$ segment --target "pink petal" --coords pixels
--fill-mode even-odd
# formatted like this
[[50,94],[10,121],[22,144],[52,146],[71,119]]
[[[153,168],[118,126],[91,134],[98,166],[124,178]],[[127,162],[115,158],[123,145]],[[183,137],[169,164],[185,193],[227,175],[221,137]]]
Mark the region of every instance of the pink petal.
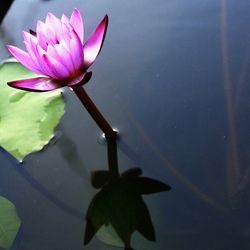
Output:
[[84,68],[87,69],[95,60],[100,51],[105,38],[105,36],[108,24],[108,17],[106,14],[105,16],[95,29],[93,33],[91,35],[88,40],[84,45]]
[[57,57],[59,57],[57,53],[56,54],[55,46],[54,46],[50,44],[48,44],[47,50],[47,54],[51,56],[57,60],[60,59]]
[[33,35],[37,33],[33,31],[32,30],[33,33],[32,34],[28,32],[24,31],[23,30],[23,35],[24,41],[28,42],[29,44],[31,39],[36,43],[38,43],[36,36],[37,35]]
[[56,60],[52,57],[47,54],[48,55],[44,55],[44,62],[49,69],[51,73],[52,71],[53,78],[58,79],[65,79],[70,77],[70,71],[62,64],[58,61]]
[[43,49],[46,50],[47,48],[48,43],[52,43],[54,44],[58,43],[56,34],[60,31],[60,28],[55,27],[51,25],[46,24],[41,21],[38,21],[37,24],[37,38],[38,42]]
[[82,44],[83,44],[84,36],[84,28],[82,18],[80,13],[78,9],[76,8],[75,8],[71,16],[70,20],[70,24],[71,24],[78,35],[80,39]]
[[69,42],[71,38],[73,30],[74,29],[70,26],[71,27],[67,27],[67,25],[63,23],[62,24],[62,34],[60,34],[59,44],[60,43],[62,43],[64,41],[66,43],[66,47],[65,48],[69,49]]
[[31,69],[34,73],[39,74],[43,74],[43,71],[42,71],[39,63],[32,48],[30,44],[25,41],[24,42],[25,46],[28,53],[30,57],[31,58],[34,65],[33,69]]
[[67,84],[68,87],[75,86],[81,86],[85,84],[90,80],[92,76],[92,72],[87,72],[82,74],[76,78],[73,79],[69,82]]
[[44,22],[43,24],[43,22],[39,20],[37,23],[37,30],[36,28],[37,34],[37,39],[40,46],[41,46],[45,51],[47,47],[47,43],[49,39],[48,40],[47,28],[45,24]]
[[23,32],[24,42],[26,49],[35,66],[36,66],[36,73],[40,74],[43,72],[40,70],[40,66],[39,59],[37,56],[38,52],[37,51],[36,44],[37,46],[37,41],[36,37],[26,32]]
[[78,35],[75,31],[72,31],[72,37],[70,41],[70,48],[72,61],[74,65],[75,70],[79,70],[81,67],[83,63],[83,55],[84,57],[82,43]]
[[44,54],[41,59],[43,64],[43,70],[47,73],[44,75],[46,75],[54,79],[60,79],[60,77],[57,73],[56,69],[53,68],[49,62],[46,54]]
[[64,13],[61,18],[61,22],[63,23],[68,27],[70,27],[70,20]]
[[[61,62],[64,66],[66,66],[69,71],[72,72],[76,69],[74,69],[74,64],[73,64],[71,55],[69,51],[65,49],[62,45],[58,44],[57,43],[54,47],[55,50],[58,56],[58,59],[57,60]],[[60,57],[60,61],[59,59]]]
[[45,22],[46,26],[51,27],[54,31],[58,31],[59,28],[60,30],[61,25],[61,23],[60,19],[59,19],[51,13],[49,12],[46,17],[46,21]]
[[[34,61],[35,61],[38,68],[38,72],[39,70],[40,74],[47,75],[47,71],[43,64],[43,62],[42,58],[45,53],[46,55],[46,51],[39,45],[36,37],[31,35],[30,36],[29,45],[27,45],[27,50]],[[26,39],[28,39],[28,36],[26,36]]]
[[36,92],[43,92],[53,90],[64,86],[66,85],[63,85],[59,82],[53,81],[52,79],[45,77],[35,77],[37,78],[32,78],[20,80],[13,81],[6,83],[10,86],[19,89],[31,91]]
[[37,67],[34,63],[32,59],[30,57],[28,53],[14,46],[8,45],[6,45],[7,50],[25,67],[31,70],[32,71],[37,72]]
[[61,34],[63,33],[62,28],[62,24],[60,19],[55,16],[51,13],[48,13],[46,19],[46,21],[45,22],[48,27],[50,27],[54,34],[53,38],[53,42],[57,44],[60,39]]
[[44,54],[45,56],[47,52],[38,44],[36,47],[37,56],[40,67],[41,72],[45,75],[53,77],[51,71],[48,66],[44,60]]
[[64,56],[61,51],[61,54],[58,53],[58,49],[56,49],[58,46],[59,45],[53,46],[50,44],[49,43],[47,50],[47,55],[51,56],[52,57],[59,62],[66,68],[67,68],[68,72],[70,72],[71,68],[69,67],[68,69],[67,64],[64,63],[65,56]]

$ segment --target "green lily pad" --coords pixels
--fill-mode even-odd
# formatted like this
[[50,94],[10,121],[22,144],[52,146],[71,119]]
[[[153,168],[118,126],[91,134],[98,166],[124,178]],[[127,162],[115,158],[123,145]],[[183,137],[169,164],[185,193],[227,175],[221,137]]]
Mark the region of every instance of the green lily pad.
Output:
[[14,156],[17,160],[22,161],[25,156],[32,152],[41,150],[49,141],[53,136],[53,132],[56,125],[58,124],[61,117],[64,113],[64,102],[61,95],[61,90],[39,93],[30,92],[16,89],[9,87],[6,83],[9,81],[34,77],[35,75],[17,62],[7,61],[0,65],[0,141],[0,145],[6,150]]
[[17,233],[21,224],[21,222],[18,216],[15,206],[10,201],[5,198],[0,196],[0,247],[6,249],[10,249],[15,239]]

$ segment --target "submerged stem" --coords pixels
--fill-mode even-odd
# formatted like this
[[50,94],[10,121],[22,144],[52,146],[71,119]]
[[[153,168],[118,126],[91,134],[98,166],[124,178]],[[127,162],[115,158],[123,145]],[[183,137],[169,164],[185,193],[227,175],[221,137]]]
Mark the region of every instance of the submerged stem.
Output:
[[104,133],[106,138],[115,140],[117,137],[117,135],[116,131],[114,131],[110,125],[106,120],[102,114],[100,112],[83,87],[81,86],[72,86],[71,88],[78,97],[91,116],[92,117],[103,132]]

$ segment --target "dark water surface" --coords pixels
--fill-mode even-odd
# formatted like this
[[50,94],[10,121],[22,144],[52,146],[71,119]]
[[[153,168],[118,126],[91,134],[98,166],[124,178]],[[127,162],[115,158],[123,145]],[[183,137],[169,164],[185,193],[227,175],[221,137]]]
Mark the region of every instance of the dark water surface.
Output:
[[[238,250],[250,249],[250,86],[250,2],[242,0],[237,1],[229,0],[139,0],[133,1],[97,0],[61,0],[44,1],[36,0],[16,0],[4,20],[1,32],[0,51],[0,58],[4,59],[8,55],[2,45],[8,43],[22,46],[22,30],[34,29],[38,18],[44,20],[48,10],[59,16],[63,13],[70,15],[74,7],[78,7],[83,15],[87,37],[106,12],[110,19],[107,36],[101,53],[92,68],[94,74],[86,89],[110,123],[121,132],[118,147],[119,167],[121,171],[138,165],[143,171],[143,175],[168,183],[173,190],[144,197],[150,212],[156,233],[156,242],[150,242],[137,233],[133,234],[132,245],[137,250],[191,250],[199,249]],[[82,243],[86,224],[84,219],[90,202],[97,191],[90,185],[90,172],[97,169],[107,169],[106,144],[100,140],[100,131],[76,98],[69,90],[65,90],[66,112],[56,130],[56,136],[52,143],[41,152],[32,154],[26,157],[24,162],[21,166],[3,150],[0,151],[0,193],[15,203],[23,224],[13,249],[24,250],[76,250],[80,249],[109,250],[118,248],[104,244],[95,237],[87,246],[83,247]]]

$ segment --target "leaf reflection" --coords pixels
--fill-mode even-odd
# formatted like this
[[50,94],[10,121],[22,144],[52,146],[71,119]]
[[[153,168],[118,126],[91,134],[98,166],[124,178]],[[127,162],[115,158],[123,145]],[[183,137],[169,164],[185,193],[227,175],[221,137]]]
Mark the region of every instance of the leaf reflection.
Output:
[[118,170],[117,149],[116,140],[108,140],[108,154],[109,170],[98,170],[93,172],[91,178],[91,183],[93,187],[100,190],[93,198],[89,206],[86,217],[87,222],[86,227],[84,241],[85,245],[89,243],[93,237],[102,226],[111,226],[124,244],[125,249],[133,249],[130,244],[132,235],[136,230],[146,238],[151,241],[155,241],[155,232],[151,216],[146,204],[143,199],[142,195],[151,194],[171,190],[170,186],[159,181],[146,177],[142,177],[142,170],[139,168],[131,168],[120,174]]

